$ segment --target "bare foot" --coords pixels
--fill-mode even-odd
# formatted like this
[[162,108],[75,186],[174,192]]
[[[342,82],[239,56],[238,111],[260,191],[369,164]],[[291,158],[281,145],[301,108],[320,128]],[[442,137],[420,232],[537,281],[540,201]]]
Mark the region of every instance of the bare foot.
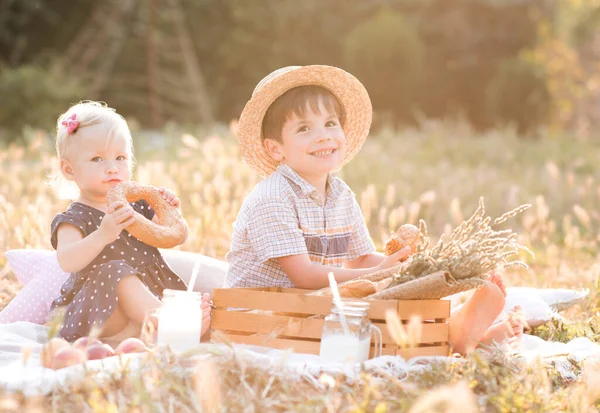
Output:
[[505,304],[505,299],[504,294],[501,289],[497,284],[490,282],[486,282],[479,288],[475,290],[473,294],[460,309],[451,315],[449,321],[449,342],[454,352],[465,354],[475,349],[482,339],[487,333],[491,325],[501,312]]
[[201,336],[203,336],[208,330],[210,326],[211,320],[212,309],[211,304],[211,298],[208,293],[204,293],[201,298],[202,319],[202,323]]
[[524,313],[521,306],[516,305],[513,309],[508,315],[508,320],[513,332],[515,337],[519,338],[519,339],[523,337],[523,332],[527,325]]
[[501,275],[493,271],[490,274],[488,281],[498,286],[501,290],[504,296],[506,297],[507,293],[506,292],[506,288],[503,282]]
[[480,346],[491,346],[494,342],[499,343],[506,342],[516,351],[520,346],[523,333],[526,323],[523,313],[520,306],[515,306],[513,310],[508,315],[506,320],[491,326],[480,341]]

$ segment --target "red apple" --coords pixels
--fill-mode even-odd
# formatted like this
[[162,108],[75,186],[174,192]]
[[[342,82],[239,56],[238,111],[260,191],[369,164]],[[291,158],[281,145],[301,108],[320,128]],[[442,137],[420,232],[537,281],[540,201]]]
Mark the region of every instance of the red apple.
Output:
[[87,349],[87,360],[95,360],[113,356],[115,355],[115,351],[109,345],[105,344],[91,344]]
[[43,367],[50,368],[52,367],[53,359],[56,352],[60,349],[70,347],[70,343],[65,340],[61,338],[55,337],[48,341],[43,347],[40,356],[40,360]]
[[116,354],[123,354],[132,353],[143,352],[148,350],[144,342],[137,338],[127,338],[118,345],[115,350]]
[[73,347],[77,348],[84,351],[90,346],[94,344],[102,344],[102,342],[98,339],[94,337],[85,336],[79,338],[73,343]]
[[86,361],[86,354],[82,350],[72,347],[64,347],[57,351],[54,355],[52,364],[52,368],[56,370],[71,366],[77,364],[82,363]]

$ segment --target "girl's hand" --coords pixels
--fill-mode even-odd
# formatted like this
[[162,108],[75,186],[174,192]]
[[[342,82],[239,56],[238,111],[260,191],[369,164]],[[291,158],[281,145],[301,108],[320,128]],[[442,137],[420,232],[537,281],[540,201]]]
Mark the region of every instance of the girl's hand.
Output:
[[135,221],[135,212],[130,204],[118,201],[111,204],[102,220],[101,224],[98,230],[102,236],[106,244],[112,243],[114,241],[118,238],[123,230],[132,225]]
[[158,188],[160,194],[161,192],[162,197],[169,202],[169,204],[178,208],[181,206],[179,198],[175,196],[175,194],[171,192],[164,188]]
[[211,323],[212,305],[211,297],[208,293],[204,293],[201,298],[202,322],[202,326],[201,337],[207,332],[209,328]]
[[390,268],[400,264],[400,262],[406,260],[409,256],[411,251],[410,246],[405,246],[405,247],[394,253],[390,255],[385,257],[383,261],[376,267],[378,271]]

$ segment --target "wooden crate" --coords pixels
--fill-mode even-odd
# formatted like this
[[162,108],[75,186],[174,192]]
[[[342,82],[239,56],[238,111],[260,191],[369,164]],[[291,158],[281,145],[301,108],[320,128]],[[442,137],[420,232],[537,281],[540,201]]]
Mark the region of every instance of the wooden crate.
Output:
[[[280,349],[291,349],[295,352],[314,354],[319,354],[321,335],[325,316],[329,314],[332,306],[332,297],[306,295],[310,290],[268,287],[264,288],[237,288],[213,290],[213,301],[216,308],[212,314],[211,328],[225,334],[234,343],[257,345]],[[382,330],[383,355],[400,355],[405,358],[436,355],[445,356],[449,354],[447,320],[450,315],[450,300],[369,300],[370,305],[368,315],[372,322]],[[417,347],[407,348],[400,348],[391,337],[385,324],[385,314],[388,309],[394,309],[404,324],[414,315],[420,316],[423,321],[421,338]],[[259,314],[248,311],[231,311],[227,308],[239,308],[270,311],[275,314]]]

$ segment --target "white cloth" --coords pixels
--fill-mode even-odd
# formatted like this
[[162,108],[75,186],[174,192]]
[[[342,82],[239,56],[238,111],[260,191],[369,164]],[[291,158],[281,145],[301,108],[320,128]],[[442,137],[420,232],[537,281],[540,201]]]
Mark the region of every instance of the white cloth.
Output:
[[[84,376],[84,369],[97,371],[97,379],[102,380],[109,377],[111,372],[118,371],[126,359],[134,375],[145,358],[145,353],[129,354],[122,358],[112,357],[102,360],[89,361],[83,365],[77,365],[54,371],[42,367],[40,363],[40,353],[42,346],[47,340],[48,331],[46,327],[28,322],[18,322],[9,324],[0,324],[0,389],[23,391],[25,395],[42,395],[47,394],[58,388],[82,380]],[[536,336],[524,335],[522,349],[515,357],[528,362],[541,361],[552,366],[565,378],[577,378],[577,373],[569,360],[580,362],[592,359],[600,361],[600,345],[582,337],[573,339],[568,343],[547,342]],[[290,371],[305,379],[320,385],[318,379],[321,373],[332,373],[343,372],[352,377],[360,371],[360,365],[349,366],[324,362],[319,356],[293,353],[263,347],[235,345],[237,358],[240,354],[266,368]],[[445,357],[417,357],[407,361],[399,357],[384,356],[366,361],[364,367],[367,371],[377,374],[383,372],[402,379],[411,374],[428,368],[430,363],[439,361],[460,362],[460,359]],[[565,301],[558,304],[556,296],[565,297],[565,291],[557,295],[555,291],[541,291],[540,295],[546,297],[550,303],[558,309],[566,306]],[[227,354],[231,349],[226,345],[215,345],[209,347],[215,346],[220,349],[212,354]],[[25,363],[24,353],[31,352]],[[571,305],[577,300],[571,300]]]
[[86,374],[85,370],[97,371],[97,378],[100,380],[108,378],[111,371],[118,371],[124,362],[130,363],[132,371],[136,371],[143,359],[145,353],[134,353],[125,355],[121,357],[112,357],[101,360],[93,360],[86,363],[65,368],[56,371],[42,367],[40,361],[40,354],[43,344],[47,341],[48,331],[46,327],[37,324],[26,322],[18,322],[7,324],[0,324],[0,389],[15,391],[21,391],[27,396],[48,394],[55,390],[82,381]]

